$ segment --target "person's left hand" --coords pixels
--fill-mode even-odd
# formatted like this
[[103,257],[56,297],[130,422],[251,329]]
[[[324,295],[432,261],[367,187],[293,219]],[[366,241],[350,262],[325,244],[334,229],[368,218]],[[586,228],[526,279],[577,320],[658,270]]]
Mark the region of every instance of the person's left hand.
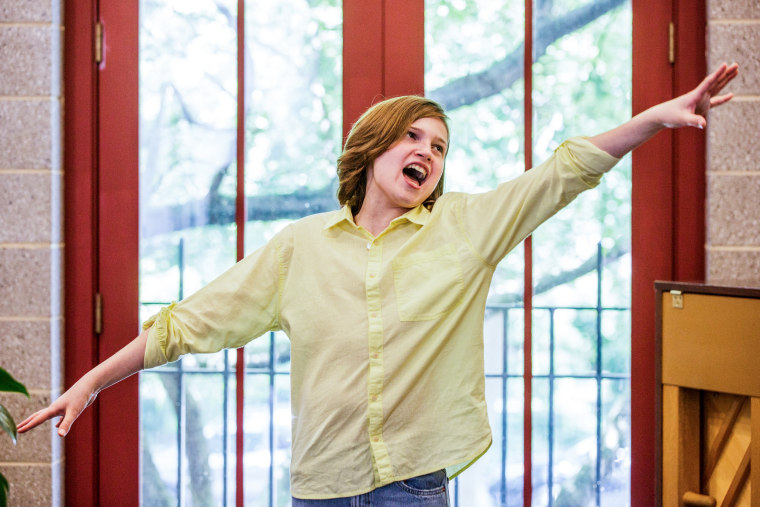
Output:
[[733,97],[732,93],[719,95],[723,88],[738,75],[738,64],[735,63],[729,66],[724,63],[719,68],[709,75],[694,89],[686,94],[661,104],[655,107],[658,118],[662,125],[669,128],[675,128],[687,126],[702,128],[706,127],[706,114],[710,109],[721,105],[729,101]]

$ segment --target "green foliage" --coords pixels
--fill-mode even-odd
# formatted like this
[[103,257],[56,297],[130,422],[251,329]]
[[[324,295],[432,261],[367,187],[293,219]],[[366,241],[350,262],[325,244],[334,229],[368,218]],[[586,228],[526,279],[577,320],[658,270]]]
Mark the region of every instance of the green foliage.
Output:
[[[12,377],[5,369],[0,368],[0,392],[22,393],[29,398],[29,394],[25,386]],[[0,403],[0,428],[8,434],[15,445],[17,438],[16,424],[8,410]],[[0,472],[0,506],[5,506],[7,503],[7,498],[9,489],[9,485],[7,480]]]
[[[0,391],[24,394],[28,399],[29,395],[25,386],[12,377],[5,369],[0,368]],[[0,428],[7,433],[15,445],[17,436],[15,423],[11,415],[5,407],[0,404]]]
[[9,486],[7,479],[0,473],[0,506],[6,507],[7,501]]

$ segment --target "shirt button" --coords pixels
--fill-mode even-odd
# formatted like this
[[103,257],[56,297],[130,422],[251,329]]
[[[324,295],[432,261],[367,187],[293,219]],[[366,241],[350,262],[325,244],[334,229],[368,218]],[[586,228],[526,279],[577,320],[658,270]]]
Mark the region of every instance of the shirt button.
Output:
[[379,438],[380,437],[376,436],[371,439],[375,442],[379,442]]
[[370,398],[370,400],[374,402],[375,401],[377,401],[377,395],[372,395]]
[[368,250],[371,249],[371,244],[372,246],[371,242],[368,242],[366,246],[366,247]]
[[376,352],[375,352],[372,354],[372,358],[377,359],[379,356],[380,355]]
[[375,278],[376,275],[373,273],[372,273],[368,276],[371,278]]

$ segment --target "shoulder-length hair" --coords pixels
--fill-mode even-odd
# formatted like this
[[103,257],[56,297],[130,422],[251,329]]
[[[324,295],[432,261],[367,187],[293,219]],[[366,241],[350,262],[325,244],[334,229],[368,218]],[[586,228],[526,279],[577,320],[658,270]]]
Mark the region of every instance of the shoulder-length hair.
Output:
[[[354,215],[360,210],[365,197],[367,181],[367,171],[377,158],[403,137],[414,122],[422,118],[437,118],[442,120],[449,134],[448,119],[442,107],[434,101],[420,96],[402,96],[385,100],[374,105],[363,114],[352,127],[347,137],[342,154],[338,158],[337,168],[339,183],[337,194],[340,205],[349,205]],[[443,192],[444,180],[443,175],[432,193],[423,204],[430,209]]]

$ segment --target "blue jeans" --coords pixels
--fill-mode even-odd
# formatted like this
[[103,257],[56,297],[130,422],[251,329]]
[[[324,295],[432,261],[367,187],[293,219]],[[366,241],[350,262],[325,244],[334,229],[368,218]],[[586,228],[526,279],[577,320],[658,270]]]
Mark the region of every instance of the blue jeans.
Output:
[[361,495],[349,497],[321,500],[292,499],[292,507],[367,507],[371,506],[380,507],[412,506],[429,507],[449,507],[448,479],[444,469],[437,472],[392,483]]

